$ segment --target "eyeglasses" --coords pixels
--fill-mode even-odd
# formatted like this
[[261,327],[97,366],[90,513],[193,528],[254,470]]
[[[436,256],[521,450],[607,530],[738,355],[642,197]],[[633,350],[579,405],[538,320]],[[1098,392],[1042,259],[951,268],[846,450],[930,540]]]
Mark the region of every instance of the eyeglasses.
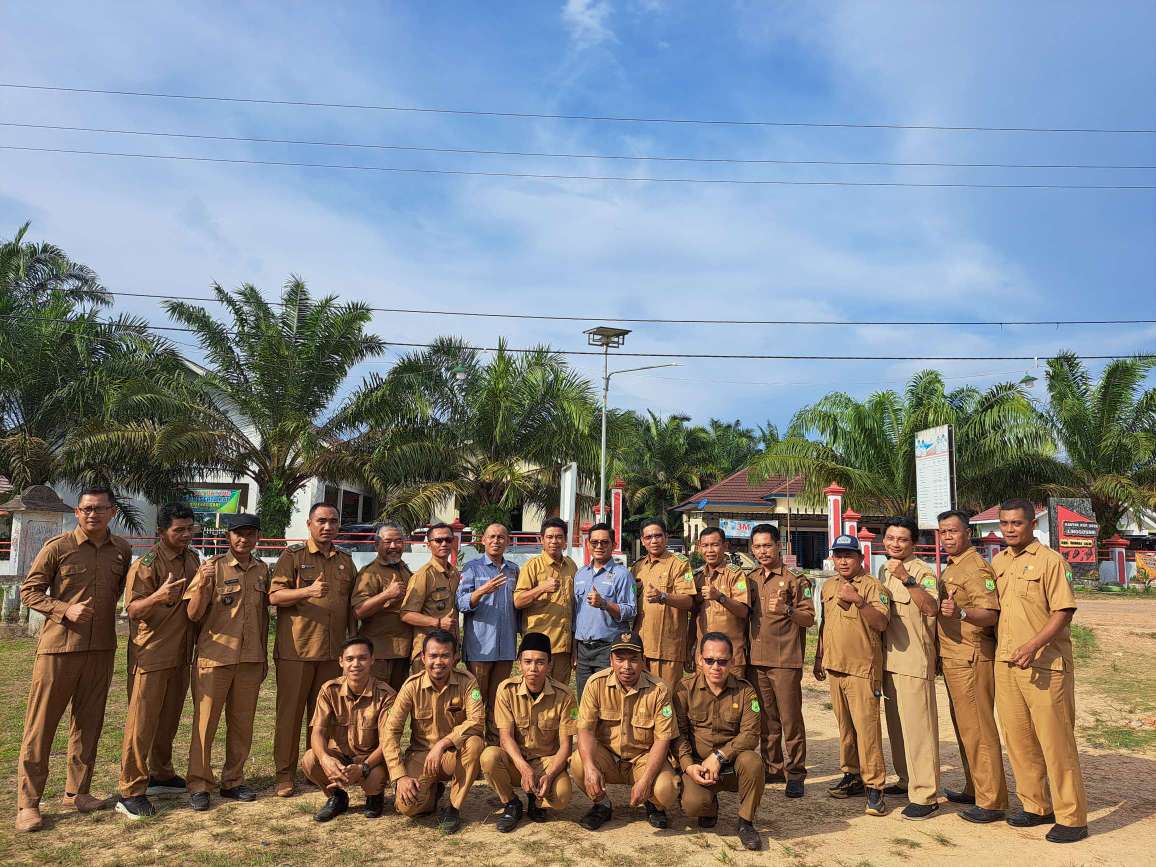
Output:
[[719,667],[723,667],[729,664],[731,658],[723,658],[703,657],[702,662],[704,666],[713,667],[715,666]]
[[91,506],[89,507],[77,507],[76,511],[77,511],[85,515],[91,515],[102,514],[112,509],[112,506]]
[[610,540],[606,539],[600,539],[598,540],[590,539],[588,544],[592,547],[600,547],[607,546],[611,544]]
[[429,538],[429,544],[449,544],[453,541],[452,537],[440,537],[438,538]]

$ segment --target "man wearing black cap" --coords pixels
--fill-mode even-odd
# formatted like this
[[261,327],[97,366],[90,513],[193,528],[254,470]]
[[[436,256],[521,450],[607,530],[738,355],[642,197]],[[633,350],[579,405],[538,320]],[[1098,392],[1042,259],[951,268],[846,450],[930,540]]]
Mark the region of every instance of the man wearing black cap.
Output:
[[630,806],[645,805],[649,823],[659,830],[668,827],[667,810],[677,801],[677,779],[669,763],[669,747],[679,733],[669,689],[666,684],[643,670],[643,643],[638,633],[621,633],[611,646],[610,669],[597,672],[587,682],[579,709],[578,728],[578,751],[570,757],[569,770],[573,780],[592,800],[593,806],[579,823],[588,830],[597,830],[612,817],[612,807],[605,785],[614,783],[631,785]]
[[546,808],[562,811],[571,801],[572,787],[566,771],[578,714],[574,696],[568,687],[550,677],[552,663],[550,639],[543,633],[529,632],[523,636],[518,659],[520,673],[503,681],[498,687],[493,712],[501,746],[488,746],[481,755],[481,768],[486,779],[505,805],[496,825],[498,832],[510,832],[523,816],[523,804],[514,792],[516,770],[517,784],[527,795],[527,814],[532,821],[541,822],[547,819]]

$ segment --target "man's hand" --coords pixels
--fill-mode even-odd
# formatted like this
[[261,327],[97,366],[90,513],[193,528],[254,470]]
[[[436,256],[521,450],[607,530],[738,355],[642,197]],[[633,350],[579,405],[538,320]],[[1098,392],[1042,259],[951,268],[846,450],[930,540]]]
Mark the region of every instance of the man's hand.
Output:
[[92,601],[91,597],[84,601],[75,603],[69,606],[64,613],[64,618],[69,621],[79,624],[88,622],[93,618],[94,610],[91,605]]
[[319,598],[325,596],[327,589],[327,585],[324,576],[320,576],[309,585],[306,598]]
[[588,594],[585,597],[587,604],[596,609],[600,609],[605,608],[606,602],[596,588],[592,587]]
[[453,630],[456,623],[456,616],[453,612],[437,620],[438,622],[438,628],[449,631]]
[[331,781],[339,784],[345,782],[345,766],[337,758],[328,754],[324,754],[319,757],[319,762],[327,778]]
[[959,619],[959,608],[954,599],[954,590],[949,590],[947,596],[941,601],[940,608],[940,615],[948,619]]
[[605,789],[601,772],[600,772],[597,767],[589,766],[584,767],[584,787],[587,795],[592,801],[597,802],[605,795]]
[[684,660],[683,667],[685,673],[692,674],[696,672],[696,663],[692,653],[688,655],[687,659]]
[[701,764],[695,764],[688,767],[685,772],[693,781],[703,786],[709,786],[713,784],[711,780],[706,775]]
[[171,605],[180,599],[184,588],[185,579],[174,579],[172,573],[170,572],[165,582],[155,591],[154,596],[158,604]]
[[392,582],[381,592],[381,597],[386,604],[403,596],[406,588],[399,582]]
[[343,775],[345,783],[350,786],[355,785],[363,781],[362,766],[360,762],[356,762],[344,767],[343,771]]
[[631,791],[630,806],[639,806],[651,798],[653,790],[653,784],[644,778],[639,778],[632,786]]
[[908,578],[908,574],[902,560],[895,558],[889,558],[886,563],[887,568],[896,579],[902,582]]
[[528,763],[520,771],[520,780],[523,791],[528,792],[532,792],[536,791],[535,773],[533,768]]
[[787,608],[786,599],[786,589],[781,587],[776,592],[772,600],[771,607],[771,611],[775,613],[785,613]]
[[646,591],[646,601],[650,603],[662,603],[663,592],[653,585],[648,585]]
[[500,574],[497,576],[487,581],[481,587],[477,588],[483,595],[489,595],[495,592],[499,589],[507,584],[508,580],[505,574]]
[[711,784],[717,783],[719,779],[721,771],[721,764],[716,755],[712,754],[701,763],[701,767],[704,775]]
[[717,586],[710,584],[705,584],[701,592],[702,598],[708,601],[718,601],[723,595]]
[[198,574],[202,585],[209,585],[215,578],[215,564],[210,562],[205,562],[199,567]]
[[1012,654],[1011,663],[1022,669],[1029,668],[1037,653],[1037,650],[1030,642],[1017,648]]
[[858,592],[851,581],[842,581],[838,590],[837,599],[844,611],[852,605],[859,605],[864,599]]
[[432,747],[427,756],[423,766],[423,774],[428,778],[433,779],[437,777],[440,772],[441,765],[441,761],[445,748],[440,741]]
[[826,673],[822,665],[822,658],[820,655],[816,655],[813,667],[813,675],[817,681],[825,681],[826,677]]
[[537,781],[533,790],[533,794],[540,799],[546,798],[551,787],[556,777],[548,773],[542,775]]
[[396,784],[395,791],[396,796],[403,804],[408,805],[415,803],[419,789],[419,785],[417,780],[410,776],[404,776],[399,779]]
[[560,581],[556,578],[552,577],[541,582],[539,587],[544,589],[543,590],[544,595],[556,593],[560,587]]

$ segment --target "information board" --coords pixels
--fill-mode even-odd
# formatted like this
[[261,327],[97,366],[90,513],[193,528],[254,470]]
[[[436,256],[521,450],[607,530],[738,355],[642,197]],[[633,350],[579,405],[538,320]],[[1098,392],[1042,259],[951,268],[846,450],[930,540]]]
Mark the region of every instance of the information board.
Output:
[[719,519],[719,527],[725,534],[728,539],[749,539],[754,526],[765,523],[778,527],[778,520],[761,518],[750,518],[748,519]]
[[917,519],[920,529],[935,530],[938,526],[937,515],[955,507],[954,456],[953,432],[949,424],[919,431],[916,435],[914,445],[916,477]]

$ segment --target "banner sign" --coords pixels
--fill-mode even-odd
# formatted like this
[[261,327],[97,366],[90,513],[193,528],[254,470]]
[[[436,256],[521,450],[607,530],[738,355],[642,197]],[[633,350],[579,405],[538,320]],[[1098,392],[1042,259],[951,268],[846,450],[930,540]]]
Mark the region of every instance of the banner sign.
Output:
[[938,529],[937,515],[955,507],[954,461],[953,435],[950,424],[919,431],[915,437],[914,447],[916,476],[917,520],[920,529]]
[[1137,551],[1135,556],[1136,568],[1136,572],[1135,581],[1142,582],[1146,585],[1156,582],[1156,551]]
[[1099,529],[1089,498],[1049,498],[1048,503],[1048,512],[1051,546],[1061,554],[1074,572],[1081,577],[1098,577],[1098,559],[1096,543]]
[[194,512],[200,514],[237,514],[240,510],[242,490],[240,488],[228,489],[192,488],[187,503]]
[[750,539],[751,531],[755,526],[765,523],[778,527],[778,521],[761,518],[753,518],[751,519],[719,519],[719,527],[726,535],[727,539]]

